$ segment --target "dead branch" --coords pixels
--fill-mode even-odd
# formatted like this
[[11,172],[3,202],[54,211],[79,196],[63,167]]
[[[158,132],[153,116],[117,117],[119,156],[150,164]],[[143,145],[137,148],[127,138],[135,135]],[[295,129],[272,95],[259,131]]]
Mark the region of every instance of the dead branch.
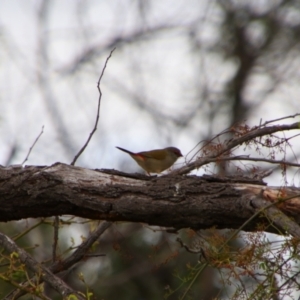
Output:
[[[171,176],[155,177],[149,180],[126,178],[97,171],[57,163],[49,167],[41,167],[29,166],[25,168],[20,167],[0,168],[0,221],[6,221],[32,217],[46,217],[58,215],[73,215],[91,219],[99,219],[113,221],[141,222],[165,227],[203,229],[215,226],[219,228],[238,228],[255,213],[257,208],[251,202],[254,196],[260,196],[269,203],[273,203],[280,199],[299,194],[299,189],[292,187],[268,187],[256,180],[239,178],[230,181],[194,176]],[[294,218],[296,223],[300,224],[300,198],[296,197],[280,204],[279,208],[284,213]],[[269,219],[265,217],[256,219],[248,224],[244,230],[256,230],[258,222],[269,225]],[[270,226],[266,230],[272,232],[277,232],[276,228]]]
[[177,170],[171,172],[170,175],[181,175],[186,174],[190,172],[195,169],[199,168],[204,165],[213,161],[217,162],[222,159],[222,155],[228,155],[231,150],[238,146],[255,139],[256,138],[282,131],[291,130],[300,130],[300,122],[295,122],[297,123],[289,124],[277,125],[266,127],[256,127],[244,134],[238,137],[233,138],[223,144],[221,148],[213,152],[212,154],[205,157],[198,158],[198,159]]
[[28,159],[31,152],[37,142],[43,133],[44,127],[43,125],[41,131],[39,134],[32,145],[29,149],[28,153],[27,154],[27,155],[22,163],[23,166],[24,164]]
[[294,167],[300,167],[300,164],[283,160],[278,160],[262,158],[255,157],[251,157],[248,155],[243,155],[239,156],[229,157],[220,158],[220,161],[247,161],[260,162],[264,162],[272,164],[283,165]]
[[96,120],[95,123],[94,127],[88,138],[86,142],[76,155],[71,163],[71,165],[75,165],[76,162],[79,157],[83,152],[89,143],[93,135],[97,129],[100,113],[100,106],[101,102],[102,94],[100,86],[101,80],[104,74],[108,61],[111,57],[113,52],[114,52],[115,48],[112,50],[111,50],[110,54],[107,58],[106,60],[103,68],[98,81],[97,86],[99,93],[98,103]]

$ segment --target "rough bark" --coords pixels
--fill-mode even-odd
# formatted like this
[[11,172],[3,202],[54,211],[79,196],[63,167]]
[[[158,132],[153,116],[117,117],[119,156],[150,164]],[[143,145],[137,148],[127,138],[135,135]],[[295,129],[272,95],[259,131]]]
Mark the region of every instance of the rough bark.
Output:
[[[178,229],[183,228],[204,229],[214,226],[218,228],[238,228],[252,216],[260,207],[254,204],[254,199],[262,199],[271,203],[300,193],[299,189],[268,187],[262,182],[243,178],[216,178],[208,176],[203,177],[180,175],[153,177],[149,177],[141,175],[130,175],[115,171],[109,171],[93,170],[57,163],[51,166],[23,166],[0,167],[0,221],[8,221],[31,217],[35,218],[59,215],[72,215],[94,219],[104,219],[110,221],[119,221],[140,222]],[[282,202],[276,206],[288,216],[292,216],[296,223],[300,224],[300,197],[296,197]],[[255,230],[258,223],[270,224],[269,216],[263,215],[255,218],[245,226],[244,230]],[[265,230],[273,232],[275,229],[270,226]]]

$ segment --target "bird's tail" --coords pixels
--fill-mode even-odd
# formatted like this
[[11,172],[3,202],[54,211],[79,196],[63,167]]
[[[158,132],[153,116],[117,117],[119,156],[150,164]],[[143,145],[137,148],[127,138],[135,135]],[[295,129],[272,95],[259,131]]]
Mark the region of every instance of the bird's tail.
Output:
[[117,149],[118,147],[118,149],[131,155],[134,155],[135,153],[129,151],[123,148],[116,146]]

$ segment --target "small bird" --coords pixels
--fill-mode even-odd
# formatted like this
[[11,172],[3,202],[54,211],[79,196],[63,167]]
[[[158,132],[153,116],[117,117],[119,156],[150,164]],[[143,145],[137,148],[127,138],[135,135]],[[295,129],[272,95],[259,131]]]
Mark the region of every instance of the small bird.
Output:
[[169,147],[162,149],[158,149],[149,151],[145,151],[137,153],[134,153],[120,147],[115,147],[120,150],[127,153],[150,175],[150,173],[159,173],[167,169],[173,165],[179,157],[183,156],[178,148],[173,147]]

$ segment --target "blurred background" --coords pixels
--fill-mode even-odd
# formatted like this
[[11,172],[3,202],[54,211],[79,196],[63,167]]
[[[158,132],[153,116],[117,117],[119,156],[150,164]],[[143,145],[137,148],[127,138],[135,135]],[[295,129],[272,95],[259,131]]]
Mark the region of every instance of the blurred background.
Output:
[[[132,159],[114,147],[119,146],[135,152],[170,146],[178,147],[186,155],[201,141],[207,140],[234,124],[245,123],[251,126],[300,112],[299,86],[300,74],[300,0],[247,0],[112,0],[108,1],[92,0],[0,0],[0,165],[21,164],[44,125],[43,133],[25,164],[48,165],[58,162],[70,163],[86,140],[94,125],[98,100],[97,82],[107,57],[112,49],[116,47],[105,71],[101,86],[102,91],[101,110],[98,128],[89,145],[77,162],[78,166],[90,168],[113,168],[128,172],[141,171]],[[172,289],[179,287],[182,281],[176,273],[188,274],[187,264],[197,262],[197,257],[182,250],[175,241],[176,237],[138,224],[117,224],[104,235],[99,247],[108,256],[93,259],[78,267],[83,270],[87,284],[99,299],[160,299]],[[39,244],[33,251],[41,260],[51,256],[52,228],[45,224],[30,231],[20,246]],[[201,293],[203,300],[215,297],[227,297],[212,268],[196,285],[194,297]],[[81,224],[76,223],[61,230],[60,249],[67,249],[73,242],[77,245],[94,224]],[[299,186],[299,179],[293,168],[283,180],[279,169],[264,181],[273,185],[292,184]],[[290,140],[291,146],[272,154],[277,159],[286,159],[296,162],[299,155],[298,138]],[[4,224],[2,230],[11,235],[36,224],[37,219]],[[194,172],[200,175],[204,173],[212,174],[218,171],[215,165]],[[77,270],[69,277],[78,285]],[[169,299],[177,299],[180,292],[169,295]],[[177,161],[176,167],[183,166],[185,159]],[[181,236],[189,238],[190,232],[182,231]],[[253,164],[246,163],[242,165],[248,171]],[[243,154],[260,154],[242,149]],[[261,155],[265,157],[271,154],[261,149]],[[6,286],[1,290],[8,291],[10,287]],[[192,152],[185,160],[192,159]],[[227,168],[229,173],[236,168]],[[279,123],[297,121],[293,119]]]

